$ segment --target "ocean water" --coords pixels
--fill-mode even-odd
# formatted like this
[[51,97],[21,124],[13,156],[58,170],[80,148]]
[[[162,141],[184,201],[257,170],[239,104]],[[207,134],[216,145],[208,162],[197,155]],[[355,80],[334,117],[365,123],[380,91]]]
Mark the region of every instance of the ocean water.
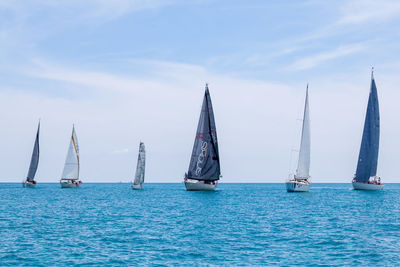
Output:
[[24,188],[18,183],[0,183],[0,265],[58,266],[75,265],[170,265],[204,266],[225,265],[287,265],[373,265],[392,266],[400,264],[400,184],[387,184],[385,190],[377,192],[352,191],[350,184],[314,184],[309,193],[287,193],[283,184],[220,184],[218,192],[186,192],[183,184],[145,184],[143,191],[133,191],[127,183],[103,184],[84,184],[80,189],[60,189],[58,184],[39,184],[36,189]]

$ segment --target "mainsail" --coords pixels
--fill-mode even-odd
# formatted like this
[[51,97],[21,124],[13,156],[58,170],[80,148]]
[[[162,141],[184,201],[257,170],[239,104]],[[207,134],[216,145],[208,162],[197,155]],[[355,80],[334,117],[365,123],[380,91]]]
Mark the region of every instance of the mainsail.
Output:
[[67,179],[79,179],[79,171],[80,167],[79,162],[79,151],[78,140],[76,135],[74,126],[73,126],[71,139],[66,159],[63,172],[62,174],[62,178]]
[[213,110],[209,91],[207,83],[206,85],[204,97],[199,121],[194,144],[190,163],[188,173],[188,178],[199,180],[219,180],[220,176],[220,164],[216,129]]
[[140,142],[138,158],[136,172],[134,182],[135,185],[139,185],[143,184],[144,180],[145,172],[145,147],[144,143]]
[[39,121],[37,132],[33,150],[30,165],[29,170],[27,176],[27,181],[32,182],[34,181],[34,178],[38,167],[39,157],[39,137],[40,127],[40,123]]
[[362,140],[359,155],[356,173],[355,177],[355,181],[364,183],[368,182],[370,177],[376,176],[377,168],[378,157],[379,147],[380,125],[379,105],[378,101],[377,90],[372,71],[371,78],[371,85],[363,132]]
[[307,84],[305,103],[303,120],[302,131],[301,141],[299,154],[298,165],[296,173],[296,178],[308,179],[309,177],[310,159],[310,147],[311,143],[310,136],[310,123],[309,114],[308,91],[308,86]]

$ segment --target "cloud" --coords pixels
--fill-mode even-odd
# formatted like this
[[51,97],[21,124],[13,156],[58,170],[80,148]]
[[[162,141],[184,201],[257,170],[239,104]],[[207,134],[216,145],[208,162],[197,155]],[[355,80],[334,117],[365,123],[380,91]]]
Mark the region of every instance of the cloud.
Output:
[[129,152],[129,149],[127,148],[122,148],[124,149],[119,149],[112,151],[112,154],[125,154]]
[[301,58],[297,60],[292,64],[287,67],[286,66],[286,70],[292,71],[296,71],[310,69],[315,67],[323,63],[323,62],[356,53],[366,49],[366,46],[362,44],[352,44],[350,45],[341,46],[333,50]]
[[352,1],[346,1],[346,3],[342,9],[342,15],[339,19],[336,24],[339,25],[360,24],[367,23],[376,23],[380,21],[389,20],[394,18],[398,18],[400,14],[400,2],[396,0],[383,0],[379,1],[369,0],[354,0]]

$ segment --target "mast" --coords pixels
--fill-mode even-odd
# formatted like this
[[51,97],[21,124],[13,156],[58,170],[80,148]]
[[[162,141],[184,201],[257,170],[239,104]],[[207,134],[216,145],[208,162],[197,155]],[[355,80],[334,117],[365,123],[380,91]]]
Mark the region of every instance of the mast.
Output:
[[39,120],[36,137],[35,140],[33,151],[32,153],[30,165],[27,176],[27,181],[31,181],[30,182],[34,181],[34,178],[38,167],[39,157],[39,140],[40,124],[40,120]]
[[208,84],[206,84],[202,107],[199,120],[190,163],[188,173],[188,178],[199,180],[219,180],[220,176],[220,165],[218,145],[217,137],[214,114],[210,95],[208,87]]
[[376,85],[373,74],[373,69],[372,67],[371,76],[371,85],[370,89],[367,109],[365,119],[363,133],[359,155],[355,179],[358,182],[364,183],[368,182],[370,177],[376,176],[378,159],[379,149],[380,125],[380,119],[378,98]]
[[78,141],[75,130],[74,125],[73,126],[72,133],[69,147],[67,155],[65,162],[62,178],[75,180],[79,179],[80,166],[79,153],[79,148]]
[[304,179],[308,179],[309,177],[310,159],[310,148],[311,144],[310,131],[309,106],[308,93],[308,85],[307,83],[304,111],[303,118],[302,131],[300,147],[299,154],[298,165],[296,173],[296,177],[299,178]]

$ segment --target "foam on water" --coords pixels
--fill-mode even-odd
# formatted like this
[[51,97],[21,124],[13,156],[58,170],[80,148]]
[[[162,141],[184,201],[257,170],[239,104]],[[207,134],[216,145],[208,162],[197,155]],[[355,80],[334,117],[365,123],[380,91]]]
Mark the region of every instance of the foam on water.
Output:
[[0,265],[69,265],[82,264],[97,265],[101,264],[116,265],[158,264],[165,265],[292,265],[296,264],[309,265],[321,264],[338,265],[394,265],[400,262],[400,184],[387,184],[385,190],[376,192],[349,191],[349,184],[313,184],[310,193],[286,193],[284,184],[220,184],[218,192],[186,192],[182,184],[145,184],[143,191],[133,191],[128,184],[84,184],[80,189],[60,189],[58,184],[38,184],[36,189],[22,188],[20,184],[4,184],[0,185]]

